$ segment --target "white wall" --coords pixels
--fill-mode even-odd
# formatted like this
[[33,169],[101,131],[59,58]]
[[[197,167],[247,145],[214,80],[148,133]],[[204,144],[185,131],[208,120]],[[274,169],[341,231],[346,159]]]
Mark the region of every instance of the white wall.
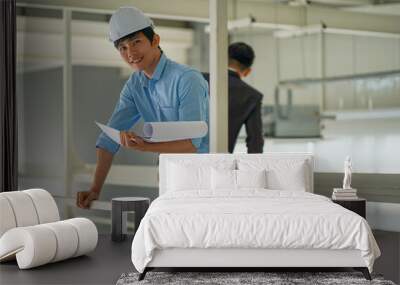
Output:
[[[63,64],[64,38],[63,23],[62,19],[31,17],[17,16],[17,63],[19,68],[19,72],[26,71],[33,71],[59,67]],[[128,68],[113,45],[108,39],[108,23],[104,22],[96,22],[84,20],[72,20],[71,24],[72,28],[71,42],[72,48],[72,63],[76,65],[80,65],[110,67],[119,67],[124,69]],[[155,30],[161,37],[160,45],[168,57],[180,63],[188,64],[188,51],[193,44],[193,34],[192,29],[172,27],[163,27],[159,26]],[[133,72],[129,69],[127,73]]]

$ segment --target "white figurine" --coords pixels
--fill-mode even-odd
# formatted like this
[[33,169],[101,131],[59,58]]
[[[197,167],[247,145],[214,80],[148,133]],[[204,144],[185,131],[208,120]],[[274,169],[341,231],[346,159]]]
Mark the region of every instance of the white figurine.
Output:
[[344,174],[343,185],[343,189],[352,189],[351,186],[352,167],[352,164],[350,156],[347,156],[345,161],[344,164]]

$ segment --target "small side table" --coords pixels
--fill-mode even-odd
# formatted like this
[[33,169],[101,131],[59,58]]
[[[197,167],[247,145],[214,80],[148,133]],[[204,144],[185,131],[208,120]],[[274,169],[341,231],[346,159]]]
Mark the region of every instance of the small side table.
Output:
[[348,200],[340,200],[332,199],[333,202],[338,204],[345,208],[354,212],[361,216],[361,217],[366,218],[366,199],[362,198],[356,198],[358,199]]
[[117,198],[112,198],[112,229],[111,231],[112,241],[123,241],[126,237],[126,223],[127,217],[125,212],[135,212],[135,228],[134,232],[136,233],[141,220],[144,216],[150,204],[150,199],[143,197],[121,197]]

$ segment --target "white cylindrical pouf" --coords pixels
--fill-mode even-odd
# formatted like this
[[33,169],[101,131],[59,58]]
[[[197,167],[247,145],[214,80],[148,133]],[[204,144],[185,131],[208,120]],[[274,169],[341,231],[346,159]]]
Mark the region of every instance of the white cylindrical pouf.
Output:
[[74,219],[65,220],[64,222],[68,223],[75,227],[77,231],[78,235],[78,248],[74,256],[74,257],[85,254],[95,249],[97,245],[98,237],[98,233],[97,229],[95,225],[91,220],[84,218],[72,218]]
[[13,210],[8,199],[4,197],[1,194],[3,193],[0,193],[0,237],[6,232],[10,229],[15,228],[16,226],[16,222]]
[[8,251],[9,255],[17,251],[16,256],[17,262],[20,269],[26,269],[39,266],[51,262],[55,255],[57,246],[56,237],[53,231],[50,229],[41,225],[32,226],[12,229],[5,233],[0,240],[0,254]]
[[39,223],[37,213],[34,205],[32,200],[29,195],[21,191],[14,191],[12,192],[5,192],[1,193],[3,197],[7,198],[13,210],[15,217],[17,227],[31,226]]
[[27,190],[22,191],[29,195],[33,202],[36,209],[37,215],[38,215],[39,223],[40,224],[55,222],[60,220],[58,209],[56,204],[53,198],[49,192],[45,190],[41,189],[31,189]]
[[54,233],[56,237],[57,247],[56,254],[51,262],[55,262],[73,257],[77,250],[78,246],[78,234],[75,228],[70,224],[63,221],[45,224],[41,226],[51,229]]

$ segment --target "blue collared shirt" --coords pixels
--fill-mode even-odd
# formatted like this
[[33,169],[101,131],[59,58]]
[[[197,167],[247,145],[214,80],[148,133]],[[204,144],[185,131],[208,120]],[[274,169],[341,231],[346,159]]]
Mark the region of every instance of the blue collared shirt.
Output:
[[[150,80],[142,71],[133,73],[125,84],[121,92],[119,100],[107,125],[118,130],[129,130],[141,118],[146,122],[187,121],[204,121],[209,125],[209,105],[208,86],[202,75],[197,71],[187,66],[179,64],[170,60],[162,53],[159,62]],[[96,147],[102,148],[114,154],[118,151],[120,145],[113,141],[105,134],[101,133],[96,143]],[[198,153],[209,153],[209,134],[204,137],[191,140]]]

